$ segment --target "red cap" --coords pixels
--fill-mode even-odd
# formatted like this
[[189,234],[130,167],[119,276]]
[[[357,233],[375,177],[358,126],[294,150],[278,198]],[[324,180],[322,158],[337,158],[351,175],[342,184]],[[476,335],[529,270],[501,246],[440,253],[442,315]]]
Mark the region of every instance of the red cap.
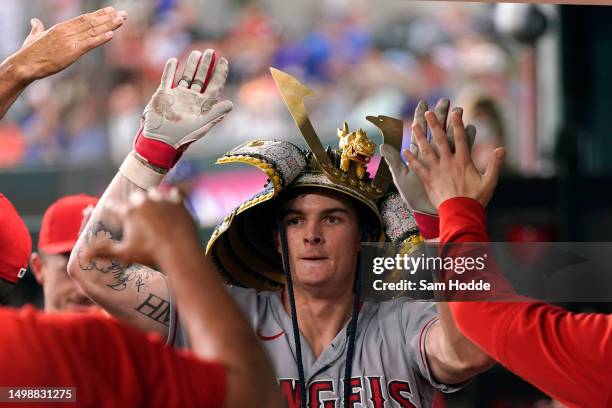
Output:
[[32,245],[31,237],[27,228],[14,207],[8,199],[0,193],[0,278],[12,283],[16,283],[24,274],[27,269],[29,257],[31,253]]
[[56,254],[70,252],[73,248],[78,238],[85,211],[90,205],[93,209],[99,198],[82,194],[63,197],[58,200],[49,207],[43,216],[41,228],[39,236],[38,248],[48,254]]

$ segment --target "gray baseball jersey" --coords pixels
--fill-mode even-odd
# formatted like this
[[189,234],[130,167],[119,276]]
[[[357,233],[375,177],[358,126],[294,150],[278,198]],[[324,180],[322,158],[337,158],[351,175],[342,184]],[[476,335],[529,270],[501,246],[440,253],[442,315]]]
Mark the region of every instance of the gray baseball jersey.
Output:
[[[435,387],[445,392],[455,392],[459,387],[453,387],[438,383],[432,378],[425,355],[425,339],[432,325],[438,319],[434,303],[415,302],[406,297],[390,301],[380,302],[364,302],[359,315],[351,382],[351,406],[355,408],[432,407]],[[291,320],[282,303],[280,292],[257,292],[253,289],[229,287],[230,292],[250,321],[274,365],[281,389],[287,398],[290,408],[299,408],[299,394],[297,362]],[[326,349],[316,359],[304,337],[300,337],[307,396],[310,408],[341,408],[347,344],[346,325]],[[169,341],[176,347],[190,347],[176,314],[172,309]]]

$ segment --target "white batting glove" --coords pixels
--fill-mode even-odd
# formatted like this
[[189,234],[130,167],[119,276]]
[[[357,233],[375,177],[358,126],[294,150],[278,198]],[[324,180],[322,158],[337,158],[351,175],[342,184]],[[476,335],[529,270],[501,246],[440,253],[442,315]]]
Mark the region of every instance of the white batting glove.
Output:
[[409,168],[402,160],[398,151],[393,146],[386,144],[382,144],[380,148],[381,154],[387,163],[392,174],[393,180],[402,197],[412,210],[427,214],[436,215],[437,211],[428,198],[421,182],[414,172],[410,172]]
[[[226,100],[218,102],[218,98],[223,89],[228,73],[228,61],[224,58],[217,59],[214,51],[209,49],[204,52],[193,51],[190,55],[178,83],[174,85],[178,62],[176,58],[169,59],[166,64],[159,87],[146,107],[142,115],[141,128],[134,142],[134,152],[127,157],[130,163],[122,165],[122,173],[136,184],[143,188],[147,188],[159,183],[167,171],[173,167],[190,144],[200,139],[232,109],[232,103]],[[150,169],[162,175],[156,178],[151,172],[143,171],[142,177],[134,172],[139,173],[140,164],[147,164]]]
[[[413,211],[421,233],[426,239],[437,237],[437,210],[430,201],[420,180],[414,172],[410,172],[409,168],[402,159],[399,152],[392,146],[383,143],[380,148],[381,154],[387,163],[392,175],[394,183],[403,199]],[[454,152],[454,140],[452,126],[446,126],[450,103],[449,99],[440,99],[436,105],[434,111],[439,121],[446,130],[450,147]],[[413,121],[420,126],[427,135],[427,124],[425,118],[425,113],[428,109],[427,103],[421,100],[417,106]],[[466,130],[470,152],[475,139],[476,128],[472,125],[467,125]],[[413,153],[418,156],[418,150],[416,144],[411,143],[410,148]],[[432,147],[436,150],[436,146],[432,143]]]

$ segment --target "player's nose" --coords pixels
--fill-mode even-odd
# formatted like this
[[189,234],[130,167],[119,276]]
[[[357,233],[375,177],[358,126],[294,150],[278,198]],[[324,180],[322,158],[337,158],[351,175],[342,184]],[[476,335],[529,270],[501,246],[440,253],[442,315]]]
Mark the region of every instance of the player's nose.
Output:
[[304,233],[304,244],[315,245],[324,243],[324,238],[320,226],[314,222],[309,222],[306,226]]

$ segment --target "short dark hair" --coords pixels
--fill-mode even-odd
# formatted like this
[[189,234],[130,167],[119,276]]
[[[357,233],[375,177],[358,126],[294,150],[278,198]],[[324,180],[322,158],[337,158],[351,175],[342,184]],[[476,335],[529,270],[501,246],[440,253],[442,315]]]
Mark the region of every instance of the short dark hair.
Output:
[[15,284],[12,283],[0,278],[0,304],[4,301],[5,297],[11,292],[15,285]]
[[364,241],[377,240],[380,230],[376,216],[372,210],[363,203],[352,197],[346,194],[322,187],[305,187],[295,188],[283,191],[279,196],[275,204],[274,212],[282,211],[284,204],[290,200],[304,194],[320,191],[335,193],[340,198],[344,200],[355,210],[357,218],[362,235],[361,240]]

